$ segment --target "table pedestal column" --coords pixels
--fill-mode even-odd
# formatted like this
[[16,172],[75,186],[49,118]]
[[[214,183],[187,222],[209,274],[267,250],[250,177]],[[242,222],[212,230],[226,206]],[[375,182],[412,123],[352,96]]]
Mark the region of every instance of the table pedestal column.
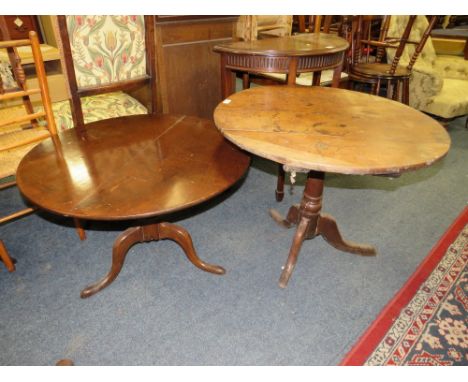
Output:
[[99,281],[85,288],[80,294],[81,298],[90,297],[104,288],[113,282],[120,272],[124,263],[128,251],[135,243],[146,242],[156,240],[171,239],[180,245],[188,259],[197,267],[205,271],[221,275],[226,272],[222,267],[205,263],[197,256],[189,232],[182,227],[174,224],[162,222],[162,223],[151,224],[143,226],[131,227],[120,234],[114,242],[111,268],[107,275]]
[[274,210],[270,210],[271,217],[285,228],[290,228],[295,225],[297,226],[287,261],[285,265],[279,281],[279,286],[285,288],[294,269],[302,244],[305,239],[311,239],[321,234],[329,244],[342,251],[363,255],[376,255],[375,248],[369,245],[359,244],[344,240],[339,232],[337,224],[335,220],[332,216],[321,213],[324,176],[324,172],[309,171],[308,178],[305,187],[303,197],[300,205],[294,205],[290,208],[286,218],[281,217],[279,213]]

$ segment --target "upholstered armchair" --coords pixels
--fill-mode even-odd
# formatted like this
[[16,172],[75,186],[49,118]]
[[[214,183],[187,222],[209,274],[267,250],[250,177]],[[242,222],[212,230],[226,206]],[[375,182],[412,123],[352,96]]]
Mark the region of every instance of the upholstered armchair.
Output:
[[[468,62],[462,56],[446,55],[437,55],[430,37],[429,37],[414,67],[410,81],[410,93],[409,102],[410,106],[443,119],[450,119],[468,114]],[[387,36],[398,37],[402,35],[408,16],[392,16]],[[428,19],[424,16],[417,16],[415,23],[410,36],[410,40],[418,40],[428,25]],[[407,65],[414,50],[414,45],[407,44],[400,61],[400,65]],[[387,49],[387,60],[392,60],[396,50]]]

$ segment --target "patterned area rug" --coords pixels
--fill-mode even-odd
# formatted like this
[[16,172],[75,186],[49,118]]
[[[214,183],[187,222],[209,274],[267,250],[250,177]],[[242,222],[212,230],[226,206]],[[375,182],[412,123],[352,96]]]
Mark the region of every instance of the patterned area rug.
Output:
[[421,366],[438,365],[468,365],[468,207],[466,207],[412,276],[384,309],[378,317],[343,360],[340,365],[417,365]]

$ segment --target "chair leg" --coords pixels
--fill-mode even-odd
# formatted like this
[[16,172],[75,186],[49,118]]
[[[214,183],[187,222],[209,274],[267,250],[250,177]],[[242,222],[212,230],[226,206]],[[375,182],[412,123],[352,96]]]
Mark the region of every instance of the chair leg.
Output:
[[249,73],[247,72],[242,74],[242,78],[243,90],[251,88],[250,87],[250,80]]
[[375,89],[375,95],[379,96],[380,94],[381,80],[379,79],[378,78],[377,83]]
[[74,222],[77,234],[82,241],[86,240],[86,232],[83,227],[82,224],[81,220],[74,218]]
[[386,88],[387,98],[391,99],[395,99],[393,97],[393,85],[391,80],[387,80],[387,85],[386,83],[387,90]]
[[402,103],[409,105],[409,79],[405,79],[403,80],[402,99]]
[[401,83],[400,81],[396,81],[394,85],[393,94],[393,95],[392,99],[398,101],[399,101],[400,97],[400,87]]
[[0,240],[0,259],[5,265],[8,271],[11,272],[15,271],[15,266],[12,259],[9,255],[7,250],[3,242],[3,241]]

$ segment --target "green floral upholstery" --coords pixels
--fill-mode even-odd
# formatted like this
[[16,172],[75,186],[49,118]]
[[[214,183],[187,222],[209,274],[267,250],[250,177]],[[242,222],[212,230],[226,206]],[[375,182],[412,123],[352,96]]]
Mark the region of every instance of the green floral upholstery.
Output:
[[146,74],[145,50],[145,29],[143,16],[74,16],[66,16],[72,54],[77,82],[79,87],[99,86],[105,84],[141,77]]
[[[468,62],[459,56],[437,55],[430,37],[429,37],[413,68],[412,76],[410,80],[410,106],[431,114],[445,118],[452,118],[468,114]],[[388,36],[395,37],[401,37],[409,16],[392,16],[389,29]],[[428,24],[428,19],[424,16],[417,16],[409,39],[419,41]],[[411,44],[407,44],[400,60],[400,65],[404,66],[408,64],[415,47]],[[387,49],[387,60],[391,61],[394,56],[395,50]]]
[[18,86],[13,76],[10,64],[9,62],[1,61],[0,59],[0,74],[4,90],[5,89],[13,88]]
[[[140,114],[147,114],[147,109],[135,99],[124,92],[113,92],[104,94],[81,98],[84,120],[85,124],[100,120],[122,116]],[[69,100],[53,103],[53,112],[56,123],[57,129],[61,131],[74,127],[70,107]]]

